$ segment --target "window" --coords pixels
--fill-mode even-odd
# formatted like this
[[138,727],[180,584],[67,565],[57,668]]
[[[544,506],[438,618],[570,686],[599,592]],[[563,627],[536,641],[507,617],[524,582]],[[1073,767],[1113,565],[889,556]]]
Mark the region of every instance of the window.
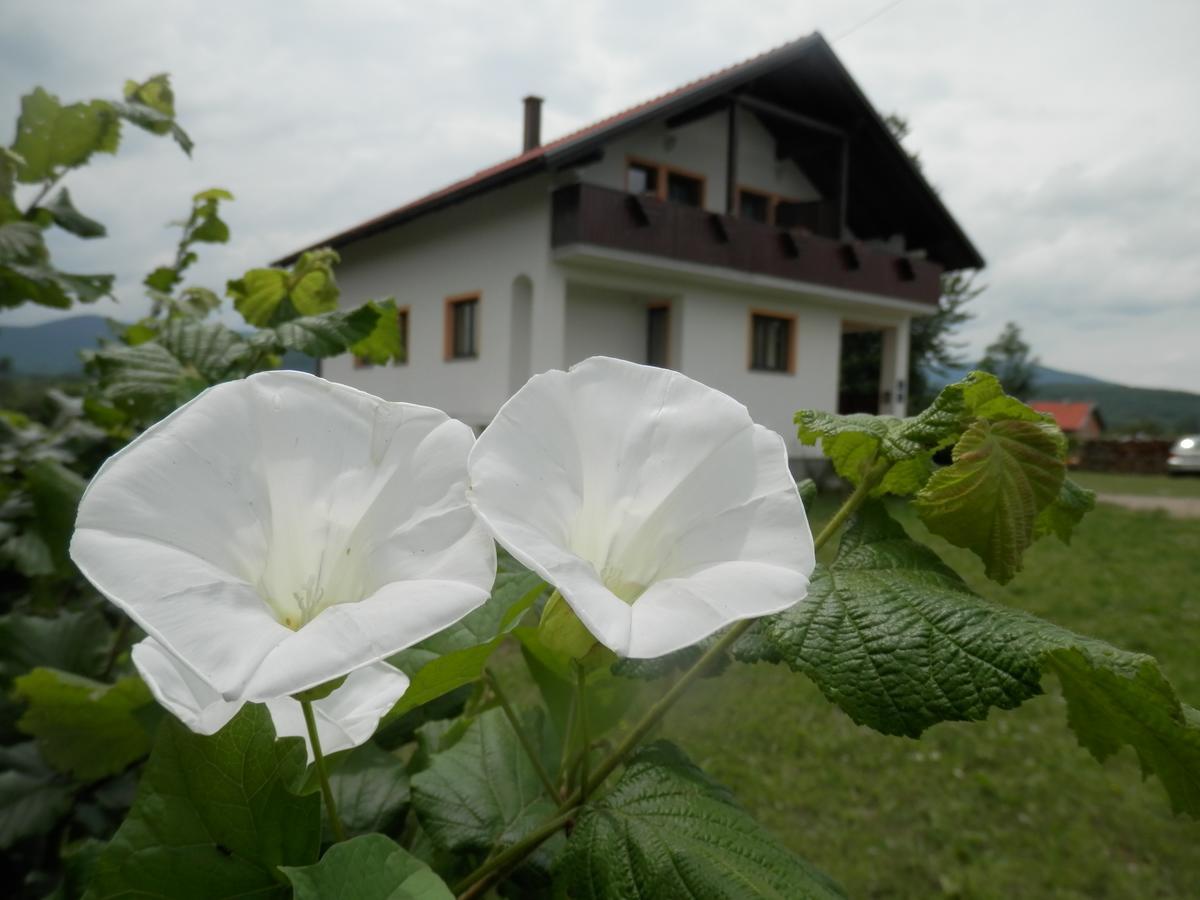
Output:
[[766,224],[772,223],[772,214],[773,198],[769,195],[742,188],[739,192],[739,202],[738,213],[740,218],[746,219]]
[[704,205],[705,180],[702,176],[672,168],[664,164],[648,161],[630,159],[627,164],[626,183],[627,190],[631,193],[651,196],[678,204],[699,207]]
[[628,191],[635,194],[643,194],[658,195],[658,167],[637,163],[630,163],[628,171],[627,181]]
[[670,171],[667,177],[667,199],[671,202],[700,208],[703,204],[703,181],[698,178],[678,172]]
[[792,353],[794,319],[789,316],[765,313],[751,312],[751,343],[750,368],[754,370],[774,372],[794,372]]
[[445,309],[445,356],[446,360],[477,358],[479,354],[478,339],[478,318],[479,294],[473,294],[447,298]]
[[[397,326],[401,355],[394,361],[394,365],[405,365],[408,360],[409,334],[409,307],[404,307],[397,310]],[[372,368],[374,364],[367,358],[355,355],[354,360],[354,369],[360,369]]]
[[668,303],[660,303],[647,307],[647,341],[646,364],[653,366],[668,368],[670,364],[669,344],[670,340],[670,308]]

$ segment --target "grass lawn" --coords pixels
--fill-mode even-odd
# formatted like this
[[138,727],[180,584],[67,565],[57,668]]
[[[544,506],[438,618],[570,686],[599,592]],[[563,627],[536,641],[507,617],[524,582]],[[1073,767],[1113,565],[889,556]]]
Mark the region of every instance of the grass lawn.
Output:
[[1164,475],[1147,475],[1075,471],[1069,476],[1081,485],[1099,493],[1178,497],[1200,497],[1200,477],[1171,477]]
[[[1142,781],[1134,755],[1126,749],[1102,766],[1077,744],[1065,721],[1065,706],[1055,680],[1046,678],[1046,694],[1011,712],[993,712],[986,723],[936,725],[920,741],[886,737],[856,725],[823,698],[808,680],[779,667],[742,665],[695,686],[669,717],[664,730],[788,845],[839,880],[854,898],[1147,898],[1200,896],[1200,823],[1173,817],[1158,780]],[[1042,540],[1027,556],[1026,570],[1004,589],[987,582],[973,557],[935,538],[937,550],[983,593],[1123,647],[1155,654],[1185,700],[1200,706],[1200,522],[1103,506],[1085,520],[1069,550],[1054,539]],[[915,534],[922,527],[907,519]]]

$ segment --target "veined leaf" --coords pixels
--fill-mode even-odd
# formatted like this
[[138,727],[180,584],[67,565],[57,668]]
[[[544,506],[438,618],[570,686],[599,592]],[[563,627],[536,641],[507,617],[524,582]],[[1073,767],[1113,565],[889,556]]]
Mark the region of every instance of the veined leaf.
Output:
[[45,765],[33,742],[0,747],[0,849],[6,849],[21,839],[49,832],[70,807],[74,790]]
[[442,880],[424,863],[381,834],[368,834],[332,846],[317,864],[303,867],[283,867],[282,870],[295,889],[295,900],[333,900],[340,897],[349,900],[453,900],[454,895]]
[[129,677],[111,685],[52,669],[38,668],[14,681],[17,696],[27,701],[30,706],[17,724],[21,730],[37,739],[39,748],[47,761],[58,770],[69,773],[83,781],[90,781],[120,772],[149,751],[150,737],[136,717],[135,712],[153,702],[148,690],[138,677]]
[[273,337],[275,346],[321,358],[340,354],[353,345],[369,337],[377,327],[380,314],[370,303],[351,311],[338,311],[293,319],[258,335]]
[[42,205],[38,208],[45,211],[59,227],[80,237],[86,238],[103,237],[107,233],[104,225],[80,213],[74,206],[67,189],[63,187],[51,202]]
[[102,615],[95,610],[81,611],[62,610],[53,616],[38,616],[10,613],[0,617],[0,685],[7,685],[10,680],[36,667],[46,667],[85,676],[98,676],[104,667],[110,640],[110,630]]
[[404,344],[399,325],[399,314],[394,299],[389,299],[382,301],[369,301],[364,307],[376,311],[377,317],[372,328],[364,337],[350,345],[351,352],[357,356],[368,360],[374,364],[384,364],[392,361],[403,362],[407,357],[407,348]]
[[350,835],[391,830],[406,809],[410,796],[409,780],[403,763],[397,758],[370,741],[350,751],[330,775],[330,782],[341,821]]
[[111,104],[98,100],[62,106],[58,98],[39,87],[22,98],[16,138],[11,148],[23,160],[17,170],[17,180],[27,184],[43,182],[63,170],[83,165],[95,152],[115,153],[119,140],[119,120]]
[[1057,434],[1046,423],[1014,420],[992,423],[982,418],[969,427],[954,447],[953,464],[937,471],[915,498],[914,507],[928,528],[958,546],[972,550],[984,561],[988,577],[1005,584],[1020,570],[1022,554],[1033,541],[1038,518],[1060,493],[1066,469]]
[[164,721],[140,784],[134,807],[98,860],[88,896],[91,900],[114,900],[133,896],[166,900],[228,900],[235,898],[288,898],[291,890],[276,879],[276,866],[306,866],[317,860],[320,836],[320,798],[316,793],[298,797],[288,789],[301,777],[307,763],[303,740],[296,738],[277,740],[266,708],[250,703],[215,736],[198,736],[170,717]]
[[146,131],[158,135],[170,134],[179,146],[190,156],[194,145],[189,136],[175,121],[174,96],[167,74],[158,74],[140,83],[129,80],[124,85],[125,102],[113,104],[114,110],[123,118]]
[[250,270],[240,279],[227,282],[227,292],[247,323],[257,327],[278,325],[301,316],[312,316],[336,311],[339,293],[332,267],[338,262],[338,255],[331,249],[321,249],[303,253],[290,270],[272,268]]
[[570,896],[586,900],[614,897],[668,897],[677,900],[734,900],[758,898],[833,900],[845,895],[829,878],[786,849],[734,802],[729,793],[692,764],[677,747],[661,740],[641,749],[629,760],[626,769],[612,791],[582,812],[555,868],[556,883],[561,881]]
[[1200,817],[1200,723],[1190,717],[1151,658],[1083,637],[1031,615],[981,599],[928,548],[910,539],[880,504],[865,505],[843,536],[836,561],[814,573],[807,599],[785,612],[763,620],[754,658],[781,661],[811,677],[828,699],[860,723],[885,733],[916,737],[936,722],[984,719],[991,708],[1010,709],[1040,692],[1041,675],[1048,670],[1059,674],[1068,703],[1069,720],[1083,744],[1101,760],[1123,743],[1134,747],[1145,769],[1160,775],[1175,809]]
[[1095,504],[1095,495],[1093,491],[1083,488],[1068,478],[1064,478],[1059,494],[1052,503],[1041,511],[1035,524],[1034,537],[1039,537],[1045,534],[1054,533],[1065,543],[1069,544],[1072,532],[1085,514],[1093,509]]

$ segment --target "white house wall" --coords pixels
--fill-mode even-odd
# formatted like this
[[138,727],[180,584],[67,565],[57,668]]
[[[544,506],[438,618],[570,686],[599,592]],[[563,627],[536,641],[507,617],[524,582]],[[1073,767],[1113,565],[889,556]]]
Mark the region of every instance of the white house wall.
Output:
[[[563,285],[549,260],[549,180],[535,178],[355,243],[342,250],[342,264],[338,270],[342,306],[350,309],[369,299],[395,297],[398,305],[408,307],[409,353],[406,365],[356,368],[349,355],[323,361],[322,372],[327,377],[385,397],[438,407],[474,426],[485,424],[510,394],[511,382],[563,362]],[[479,355],[477,359],[445,361],[445,299],[449,296],[479,292]],[[529,277],[533,293],[531,316],[516,308],[517,321],[533,319],[532,342],[519,340],[514,364],[512,334],[514,281],[521,276]],[[532,372],[514,372],[527,365]]]
[[[625,191],[627,162],[630,157],[660,163],[705,177],[705,209],[716,212],[725,212],[726,189],[727,113],[720,112],[671,130],[662,122],[652,123],[607,145],[602,160],[579,171],[584,182]],[[799,168],[792,161],[775,159],[775,140],[754,113],[740,109],[738,123],[737,177],[739,185],[799,201],[818,200],[820,195]]]
[[605,355],[644,363],[646,353],[647,305],[645,297],[628,291],[606,289],[594,286],[568,283],[566,311],[566,364],[570,365],[596,355]]

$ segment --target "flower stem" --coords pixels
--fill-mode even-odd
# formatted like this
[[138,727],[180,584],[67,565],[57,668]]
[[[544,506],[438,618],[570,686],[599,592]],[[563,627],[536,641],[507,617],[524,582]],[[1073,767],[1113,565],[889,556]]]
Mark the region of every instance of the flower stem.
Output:
[[575,665],[577,676],[577,703],[579,711],[578,718],[580,734],[581,758],[580,793],[579,805],[583,805],[587,798],[589,778],[590,739],[588,726],[585,687],[587,674],[584,667],[576,661]]
[[484,673],[486,680],[499,701],[505,714],[550,798],[554,799],[558,796],[553,782],[545,768],[531,740],[522,727],[509,700],[501,688],[495,675],[489,668],[485,668]]
[[[483,865],[461,882],[459,900],[472,900],[479,897],[505,874],[508,867],[517,863],[571,820],[587,796],[595,791],[661,720],[683,693],[711,664],[725,653],[757,620],[747,619],[735,624],[693,664],[643,716],[631,729],[609,755],[604,758],[590,777],[585,772],[580,785],[559,806],[559,815]],[[892,465],[889,460],[879,459],[865,473],[863,479],[814,540],[814,549],[819,550],[829,541],[864,502]]]
[[300,700],[308,733],[314,756],[314,761],[320,784],[327,814],[335,842],[345,841],[345,833],[337,811],[328,776],[325,758],[321,748],[311,700]]

